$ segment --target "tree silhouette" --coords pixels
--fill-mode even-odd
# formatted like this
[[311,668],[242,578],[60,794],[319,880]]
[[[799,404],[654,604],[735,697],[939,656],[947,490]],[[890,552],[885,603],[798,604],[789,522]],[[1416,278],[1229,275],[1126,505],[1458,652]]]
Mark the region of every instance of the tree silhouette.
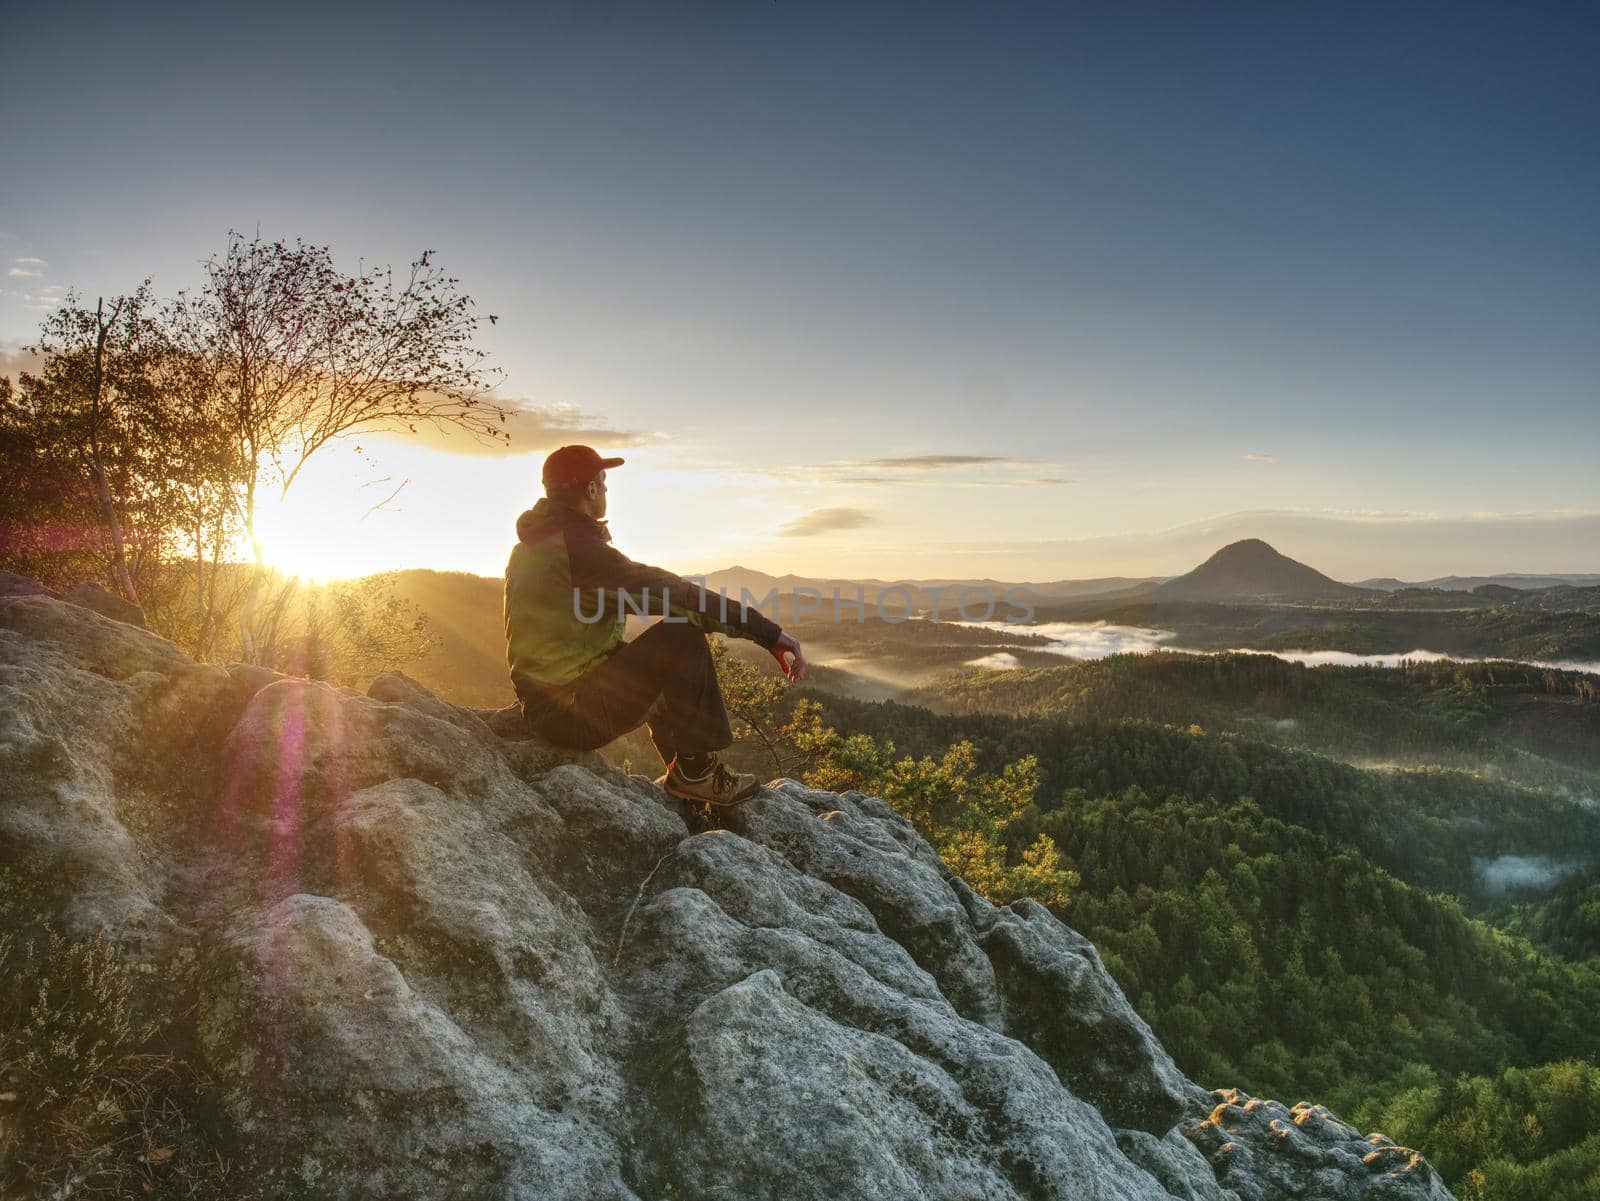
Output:
[[416,431],[422,423],[459,428],[476,437],[502,439],[508,411],[485,396],[496,376],[473,343],[478,321],[471,301],[425,250],[403,277],[384,267],[340,273],[326,247],[231,234],[225,251],[205,264],[206,281],[197,291],[181,293],[168,309],[167,322],[176,343],[197,363],[234,440],[241,466],[240,513],[255,564],[242,629],[246,654],[255,654],[253,626],[266,560],[256,524],[263,486],[287,493],[310,458],[332,441],[366,431]]

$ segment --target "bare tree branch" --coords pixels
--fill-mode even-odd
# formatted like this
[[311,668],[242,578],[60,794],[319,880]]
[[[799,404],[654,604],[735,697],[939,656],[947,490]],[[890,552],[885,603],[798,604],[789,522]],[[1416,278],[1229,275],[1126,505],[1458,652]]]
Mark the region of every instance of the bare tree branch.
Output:
[[359,520],[363,521],[375,512],[385,509],[411,481],[407,477],[382,500],[373,505],[364,512]]

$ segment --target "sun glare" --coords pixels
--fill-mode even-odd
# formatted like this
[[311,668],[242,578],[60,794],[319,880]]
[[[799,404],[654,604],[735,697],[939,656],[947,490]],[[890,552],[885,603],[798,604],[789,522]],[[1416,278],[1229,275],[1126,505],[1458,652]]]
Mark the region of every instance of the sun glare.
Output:
[[381,504],[390,488],[374,496],[370,494],[384,484],[363,488],[352,476],[353,468],[348,455],[327,453],[327,462],[312,460],[285,498],[269,491],[258,512],[257,525],[266,560],[274,568],[312,583],[362,576],[386,568],[381,547],[373,547],[370,532],[373,505]]

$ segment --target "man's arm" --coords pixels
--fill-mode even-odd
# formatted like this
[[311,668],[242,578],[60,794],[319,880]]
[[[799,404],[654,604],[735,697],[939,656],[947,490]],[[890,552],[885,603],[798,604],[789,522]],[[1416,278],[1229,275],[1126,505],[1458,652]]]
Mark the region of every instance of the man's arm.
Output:
[[756,608],[728,599],[724,621],[722,596],[698,586],[666,570],[633,561],[598,536],[577,528],[569,533],[567,543],[572,585],[586,592],[601,590],[607,598],[620,591],[645,612],[653,614],[679,610],[703,630],[714,630],[753,640],[769,651],[774,651],[784,637],[780,627]]

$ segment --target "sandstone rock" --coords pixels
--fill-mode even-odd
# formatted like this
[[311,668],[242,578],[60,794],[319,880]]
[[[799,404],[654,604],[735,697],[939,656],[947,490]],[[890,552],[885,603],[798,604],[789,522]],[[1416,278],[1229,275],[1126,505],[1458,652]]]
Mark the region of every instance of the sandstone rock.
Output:
[[498,736],[505,739],[522,740],[533,737],[524,725],[520,706],[514,704],[493,710],[481,709],[472,710]]
[[[1185,1080],[1106,970],[1093,946],[1035,902],[1023,900],[998,911],[951,877],[910,824],[875,798],[812,792],[787,781],[777,790],[806,807],[775,807],[769,797],[748,804],[738,828],[748,838],[778,850],[802,870],[863,901],[881,927],[934,975],[944,993],[964,1016],[1021,1039],[1046,1060],[1076,1093],[1094,1102],[1114,1123],[1164,1133],[1183,1115]],[[1056,996],[1061,1004],[1040,1005],[1041,996]]]
[[[984,945],[994,965],[1006,1000],[1007,1030],[1043,1055],[1076,1092],[1098,1106],[1114,1123],[1158,1134],[1169,1131],[1184,1111],[1184,1078],[1144,1021],[1135,1013],[1089,941],[1059,921],[1041,904],[1024,897],[1006,908],[984,935]],[[1041,996],[1055,997],[1056,1004],[1040,1005]]]
[[123,598],[92,582],[83,582],[72,587],[63,594],[63,599],[98,613],[107,618],[146,629],[146,619],[142,606]]
[[693,834],[672,799],[590,754],[557,749],[489,713],[456,708],[397,673],[379,678],[366,695],[250,668],[196,665],[155,634],[0,581],[0,865],[25,880],[34,910],[8,910],[9,920],[109,931],[160,980],[175,962],[197,963],[197,995],[183,1035],[203,1064],[256,1191],[270,1198],[437,1196],[532,1198],[1042,1198],[1223,1201],[1300,1197],[1447,1198],[1428,1165],[1376,1135],[1365,1140],[1324,1111],[1209,1093],[1182,1077],[1084,940],[1038,905],[991,906],[952,876],[914,829],[879,799],[777,781],[728,820],[733,829]]
[[0,571],[0,597],[36,595],[60,599],[60,594],[35,580],[6,571]]
[[1221,1186],[1207,1161],[1179,1130],[1173,1129],[1160,1138],[1143,1130],[1120,1130],[1116,1132],[1116,1141],[1127,1157],[1153,1175],[1171,1196],[1186,1201],[1239,1201],[1238,1194]]

